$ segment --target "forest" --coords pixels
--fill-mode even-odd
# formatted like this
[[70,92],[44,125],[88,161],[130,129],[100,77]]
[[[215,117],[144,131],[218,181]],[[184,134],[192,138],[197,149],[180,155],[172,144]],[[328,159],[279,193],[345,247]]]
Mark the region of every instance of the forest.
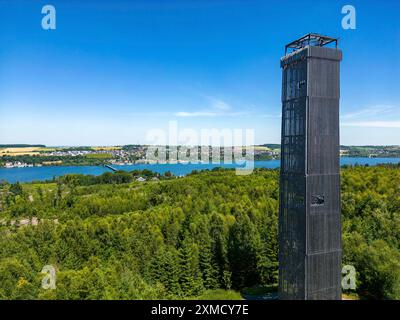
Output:
[[[0,299],[241,299],[244,293],[267,288],[276,288],[278,277],[278,246],[279,170],[257,169],[249,176],[236,176],[234,170],[215,169],[210,171],[197,172],[178,178],[170,174],[153,179],[156,175],[150,172],[123,172],[109,173],[99,176],[68,175],[44,183],[11,184],[4,182],[0,185]],[[343,265],[353,265],[356,270],[356,291],[347,293],[355,294],[362,299],[400,299],[400,165],[386,165],[370,167],[361,166],[341,167],[343,243]],[[42,289],[42,268],[46,265],[54,266],[56,273],[56,290]],[[145,182],[135,181],[138,175],[150,178]]]

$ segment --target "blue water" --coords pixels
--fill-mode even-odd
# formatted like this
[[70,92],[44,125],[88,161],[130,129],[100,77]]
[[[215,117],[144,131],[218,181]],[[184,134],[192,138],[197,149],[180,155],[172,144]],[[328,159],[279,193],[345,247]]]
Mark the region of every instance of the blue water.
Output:
[[[8,168],[0,168],[0,180],[6,180],[12,183],[17,182],[29,182],[39,180],[49,180],[55,177],[67,174],[86,174],[99,175],[105,172],[110,172],[110,169],[98,166],[51,166],[47,167]],[[195,170],[199,170],[212,169],[216,167],[234,168],[238,165],[230,164],[145,164],[135,164],[137,165],[112,166],[117,169],[127,171],[147,169],[162,174],[168,170],[176,176],[185,175]],[[341,158],[341,165],[374,165],[386,163],[400,163],[400,158]],[[270,160],[268,161],[255,161],[255,168],[278,168],[280,164],[280,160]]]

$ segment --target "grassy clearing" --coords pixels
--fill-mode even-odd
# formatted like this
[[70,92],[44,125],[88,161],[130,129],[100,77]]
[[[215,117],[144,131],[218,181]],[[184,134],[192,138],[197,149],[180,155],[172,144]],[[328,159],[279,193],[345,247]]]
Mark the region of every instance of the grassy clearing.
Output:
[[42,165],[49,166],[55,165],[59,165],[63,163],[61,160],[56,160],[58,161],[44,161],[43,160]]
[[196,300],[243,300],[243,299],[240,293],[236,291],[232,290],[214,289],[216,290],[208,290],[206,291],[201,295],[192,299]]
[[39,187],[43,192],[50,192],[56,190],[57,186],[57,184],[55,183],[23,183],[21,185],[24,191],[25,192],[29,194],[38,192]]
[[243,288],[242,293],[246,295],[259,296],[267,294],[278,291],[278,286],[276,285],[268,285],[262,286],[258,285],[256,286]]
[[86,155],[86,158],[91,159],[108,159],[112,158],[112,155],[107,153],[108,154],[101,153],[97,154],[98,153],[94,154],[90,154]]
[[342,294],[342,300],[360,300],[359,296],[357,294],[353,293],[349,294]]
[[267,151],[271,150],[270,148],[263,146],[254,146],[254,150],[263,151]]

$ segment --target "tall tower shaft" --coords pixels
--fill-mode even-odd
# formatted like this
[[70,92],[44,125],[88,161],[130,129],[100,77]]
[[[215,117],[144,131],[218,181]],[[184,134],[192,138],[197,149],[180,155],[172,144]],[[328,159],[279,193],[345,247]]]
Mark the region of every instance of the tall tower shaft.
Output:
[[[282,75],[282,120],[279,230],[279,295],[281,299],[341,299],[341,237],[339,155],[339,103],[340,89],[339,80],[342,52],[337,48],[337,39],[322,36],[314,34],[310,34],[287,45],[285,55],[281,59]],[[324,47],[332,42],[336,44],[336,48]],[[288,49],[294,50],[288,54]]]

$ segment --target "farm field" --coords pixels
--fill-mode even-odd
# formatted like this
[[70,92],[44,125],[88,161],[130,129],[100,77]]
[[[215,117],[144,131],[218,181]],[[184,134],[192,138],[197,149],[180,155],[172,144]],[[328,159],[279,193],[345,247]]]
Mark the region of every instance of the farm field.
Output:
[[43,148],[39,147],[21,147],[19,148],[4,148],[0,149],[0,156],[6,155],[11,156],[30,155],[38,155],[41,150],[42,152]]

